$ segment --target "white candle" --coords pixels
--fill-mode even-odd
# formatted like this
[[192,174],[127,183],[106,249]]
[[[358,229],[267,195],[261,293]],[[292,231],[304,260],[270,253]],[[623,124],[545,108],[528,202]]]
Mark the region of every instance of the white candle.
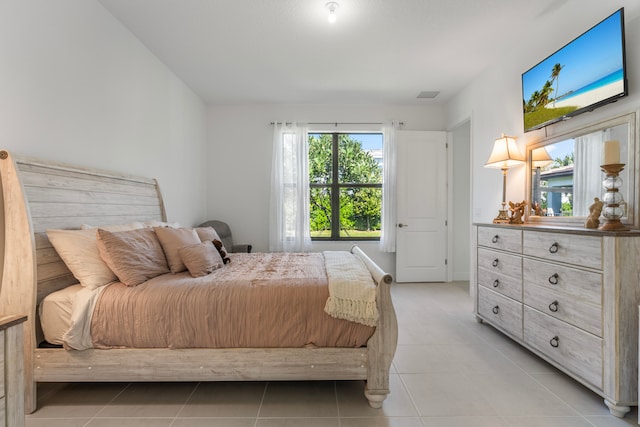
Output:
[[604,142],[603,149],[603,165],[618,164],[620,163],[620,145],[618,140],[609,140]]

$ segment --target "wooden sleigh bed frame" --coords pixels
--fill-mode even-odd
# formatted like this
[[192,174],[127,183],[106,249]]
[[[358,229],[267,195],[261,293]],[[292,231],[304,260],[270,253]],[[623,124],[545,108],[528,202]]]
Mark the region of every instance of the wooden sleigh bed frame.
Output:
[[0,222],[5,239],[0,239],[2,275],[0,286],[0,306],[6,314],[28,315],[24,330],[25,386],[25,412],[30,413],[36,410],[36,383],[41,382],[105,382],[291,380],[366,380],[365,395],[372,407],[380,408],[389,391],[389,372],[397,342],[397,321],[390,294],[391,276],[378,267],[360,248],[354,246],[351,251],[364,261],[377,284],[378,324],[366,347],[358,348],[249,348],[227,349],[124,349],[69,351],[57,348],[38,348],[38,343],[44,340],[37,315],[37,305],[46,295],[77,282],[48,240],[45,231],[49,229],[76,229],[82,224],[103,225],[142,220],[167,220],[164,205],[156,180],[26,158],[16,158],[6,151],[0,151],[0,179],[4,220]]

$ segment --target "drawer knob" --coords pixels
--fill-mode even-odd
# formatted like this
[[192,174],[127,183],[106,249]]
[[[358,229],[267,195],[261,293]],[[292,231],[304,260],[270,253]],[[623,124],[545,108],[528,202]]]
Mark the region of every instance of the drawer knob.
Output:
[[499,281],[497,278],[495,281],[494,279],[493,286],[495,288],[497,288],[499,285]]
[[555,285],[559,284],[558,283],[559,274],[555,273],[551,276],[550,276],[548,280],[550,284]]
[[493,244],[494,242],[494,244],[498,242],[499,238],[498,234],[497,236],[496,234],[494,237],[493,235],[492,242]]
[[549,310],[552,312],[557,312],[558,310],[558,304],[559,304],[557,300],[555,301],[553,301],[549,306]]
[[549,248],[549,252],[552,253],[557,253],[559,248],[559,246],[557,242],[554,242]]
[[497,305],[493,307],[492,312],[497,315],[499,312],[499,306]]
[[557,348],[559,345],[559,338],[558,336],[554,336],[549,342],[552,347]]
[[497,267],[499,263],[499,261],[497,258],[493,260],[492,265],[493,267]]

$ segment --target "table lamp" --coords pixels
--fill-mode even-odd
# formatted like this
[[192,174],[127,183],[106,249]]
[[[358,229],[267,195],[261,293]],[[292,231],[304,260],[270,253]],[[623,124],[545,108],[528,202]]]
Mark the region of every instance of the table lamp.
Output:
[[499,210],[498,216],[494,218],[493,223],[509,223],[509,218],[507,214],[506,203],[506,182],[507,172],[509,168],[516,166],[524,162],[526,158],[520,153],[514,137],[502,135],[500,139],[496,139],[489,159],[484,166],[490,168],[494,168],[501,169],[503,174],[502,209]]
[[531,150],[531,166],[534,173],[532,193],[532,202],[531,209],[537,209],[534,215],[539,215],[538,209],[541,213],[540,203],[541,205],[541,191],[540,187],[541,175],[541,168],[553,163],[553,160],[547,151],[545,147],[542,147]]

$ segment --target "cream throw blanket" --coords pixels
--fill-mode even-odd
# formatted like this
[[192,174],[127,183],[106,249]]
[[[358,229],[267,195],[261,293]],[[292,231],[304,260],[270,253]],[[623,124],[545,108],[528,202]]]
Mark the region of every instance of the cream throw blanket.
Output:
[[378,312],[376,304],[376,285],[369,271],[362,261],[351,253],[343,251],[323,251],[328,279],[329,297],[325,306],[325,312],[335,318],[347,320],[370,326],[377,326]]

